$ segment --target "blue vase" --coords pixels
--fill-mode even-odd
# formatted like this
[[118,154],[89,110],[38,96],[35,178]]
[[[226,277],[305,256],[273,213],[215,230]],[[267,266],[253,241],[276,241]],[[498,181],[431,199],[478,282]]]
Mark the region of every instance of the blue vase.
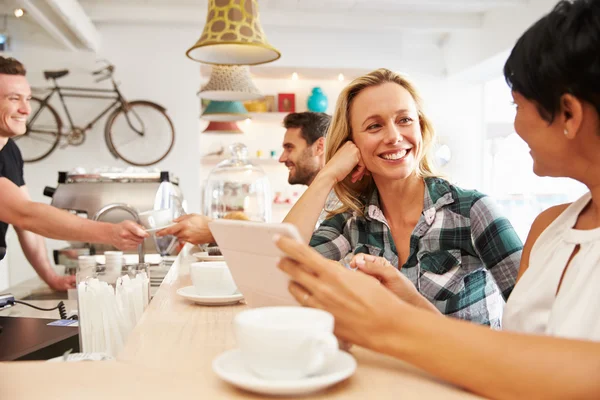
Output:
[[325,112],[327,108],[328,104],[328,100],[320,87],[316,87],[312,89],[312,93],[309,97],[307,101],[307,107],[309,111],[318,112]]

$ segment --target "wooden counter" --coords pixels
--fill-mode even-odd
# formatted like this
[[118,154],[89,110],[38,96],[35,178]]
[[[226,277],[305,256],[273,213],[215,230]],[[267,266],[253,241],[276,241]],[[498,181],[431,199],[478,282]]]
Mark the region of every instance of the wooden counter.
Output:
[[[114,399],[119,398],[144,399],[183,399],[178,396],[192,396],[199,399],[251,399],[264,397],[237,389],[220,380],[211,369],[212,360],[224,351],[235,347],[232,322],[235,315],[246,308],[244,304],[224,307],[206,307],[193,304],[175,294],[178,288],[190,285],[189,264],[194,261],[186,247],[171,269],[157,293],[129,338],[123,351],[114,362],[79,362],[61,363],[27,362],[0,363],[0,399]],[[398,360],[354,346],[351,351],[358,363],[358,368],[351,378],[327,390],[305,398],[350,399],[474,399],[478,397],[442,382]]]

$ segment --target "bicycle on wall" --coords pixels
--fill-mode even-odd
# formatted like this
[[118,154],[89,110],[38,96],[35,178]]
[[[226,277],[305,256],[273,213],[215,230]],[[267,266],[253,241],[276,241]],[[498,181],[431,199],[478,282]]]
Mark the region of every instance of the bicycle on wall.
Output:
[[[119,90],[113,76],[115,67],[110,64],[92,74],[99,77],[96,83],[110,78],[113,89],[107,89],[59,86],[56,80],[69,74],[69,70],[44,71],[45,78],[53,82],[53,87],[49,88],[50,92],[44,98],[32,97],[30,103],[32,109],[25,134],[14,138],[19,146],[25,162],[35,162],[43,159],[53,152],[63,138],[62,148],[81,145],[85,140],[86,134],[102,117],[111,112],[106,120],[104,131],[106,144],[110,152],[115,158],[119,158],[132,165],[139,166],[147,166],[155,164],[164,159],[173,147],[175,134],[173,125],[164,107],[150,101],[143,100],[127,101]],[[83,127],[75,125],[65,101],[67,97],[94,99],[109,99],[114,101]],[[57,93],[64,110],[69,125],[64,132],[62,119],[48,101]]]

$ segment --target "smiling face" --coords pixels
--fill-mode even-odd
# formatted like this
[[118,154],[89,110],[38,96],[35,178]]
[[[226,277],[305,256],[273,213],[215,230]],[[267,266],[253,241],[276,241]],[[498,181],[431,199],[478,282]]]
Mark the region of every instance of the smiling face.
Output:
[[293,184],[309,185],[320,170],[320,159],[317,151],[318,141],[309,146],[306,140],[302,137],[301,128],[287,128],[282,145],[284,150],[278,162],[284,163],[289,170],[288,183]]
[[513,92],[513,96],[516,112],[514,123],[515,132],[526,142],[530,149],[530,153],[534,163],[533,166],[534,173],[539,176],[564,176],[565,169],[572,160],[572,155],[569,151],[565,151],[568,145],[564,132],[564,128],[560,123],[560,119],[556,117],[552,123],[550,123],[541,117],[535,103],[527,99],[517,92]]
[[392,180],[405,179],[413,174],[418,166],[423,142],[417,106],[411,94],[404,88],[397,83],[387,82],[380,85],[368,87],[361,91],[353,100],[350,107],[350,121],[352,132],[352,139],[360,151],[364,164],[375,180],[383,178]]
[[25,76],[19,75],[0,74],[0,137],[9,138],[26,133],[26,126],[27,118],[31,111],[29,100],[31,97],[31,89]]

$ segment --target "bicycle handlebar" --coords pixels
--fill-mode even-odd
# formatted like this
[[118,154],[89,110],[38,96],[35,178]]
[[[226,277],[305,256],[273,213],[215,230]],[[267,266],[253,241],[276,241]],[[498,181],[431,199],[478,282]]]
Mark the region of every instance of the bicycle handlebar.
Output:
[[99,70],[92,72],[93,75],[98,75],[102,73],[106,72],[108,76],[112,75],[114,71],[115,68],[114,65],[110,64],[105,67]]

